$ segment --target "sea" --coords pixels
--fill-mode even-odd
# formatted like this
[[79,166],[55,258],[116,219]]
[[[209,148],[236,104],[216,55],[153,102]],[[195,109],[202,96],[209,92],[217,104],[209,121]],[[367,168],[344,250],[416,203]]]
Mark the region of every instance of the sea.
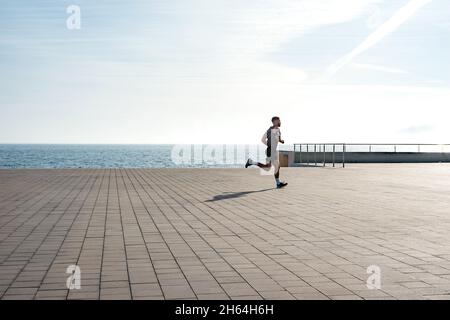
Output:
[[[265,152],[266,148],[263,144],[255,145],[203,145],[197,144],[193,145],[153,144],[146,145],[140,144],[57,144],[0,144],[0,169],[17,168],[238,168],[243,167],[249,157],[257,161],[266,162]],[[346,145],[346,151],[368,152],[369,150],[380,152],[418,152],[418,145]],[[419,152],[450,152],[450,145],[422,145]],[[279,150],[294,150],[294,145],[279,145]],[[342,145],[336,145],[336,152],[342,152]],[[322,145],[318,144],[317,151],[322,152]],[[314,150],[314,145],[309,145],[309,151]],[[326,150],[330,152],[332,146],[328,145]],[[307,146],[303,145],[303,153]]]
[[159,168],[220,167],[242,167],[245,163],[247,158],[251,157],[256,160],[263,162],[265,149],[264,145],[173,145],[169,144],[135,145],[109,145],[41,144],[0,144],[0,168],[125,168]]

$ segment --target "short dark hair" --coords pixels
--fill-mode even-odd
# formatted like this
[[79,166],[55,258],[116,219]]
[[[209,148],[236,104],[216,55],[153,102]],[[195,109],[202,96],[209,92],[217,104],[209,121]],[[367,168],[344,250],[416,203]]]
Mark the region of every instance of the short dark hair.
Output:
[[279,120],[281,119],[277,116],[273,116],[275,117],[272,117],[271,121],[273,122],[277,120]]

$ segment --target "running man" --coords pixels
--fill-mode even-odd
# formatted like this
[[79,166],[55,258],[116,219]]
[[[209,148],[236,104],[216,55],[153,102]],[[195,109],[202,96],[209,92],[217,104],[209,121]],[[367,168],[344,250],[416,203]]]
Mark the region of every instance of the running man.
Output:
[[264,134],[262,138],[262,142],[267,146],[266,153],[266,165],[259,162],[256,162],[249,158],[246,163],[245,168],[247,168],[252,165],[255,165],[265,170],[270,170],[273,164],[274,170],[274,175],[276,182],[276,187],[281,188],[285,187],[288,183],[280,181],[279,176],[280,172],[279,153],[277,150],[278,142],[284,144],[284,140],[281,139],[281,135],[279,127],[281,126],[280,118],[276,116],[272,118],[272,125]]

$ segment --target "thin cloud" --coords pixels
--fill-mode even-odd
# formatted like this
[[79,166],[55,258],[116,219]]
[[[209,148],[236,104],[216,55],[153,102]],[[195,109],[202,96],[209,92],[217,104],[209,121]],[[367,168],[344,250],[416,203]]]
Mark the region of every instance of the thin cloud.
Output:
[[352,67],[356,69],[374,71],[390,73],[397,74],[407,74],[408,72],[404,70],[396,68],[389,67],[377,65],[370,64],[352,63],[351,66]]
[[339,59],[334,63],[328,67],[324,75],[324,80],[329,80],[341,69],[352,61],[357,56],[369,49],[375,45],[384,38],[396,30],[401,25],[414,15],[417,11],[433,0],[411,0],[409,3],[397,11],[389,20],[384,23],[366,38],[363,42],[350,52]]
[[404,128],[400,130],[399,129],[399,133],[406,134],[418,134],[427,133],[433,131],[434,131],[435,127],[431,125],[419,125],[417,126],[412,126]]

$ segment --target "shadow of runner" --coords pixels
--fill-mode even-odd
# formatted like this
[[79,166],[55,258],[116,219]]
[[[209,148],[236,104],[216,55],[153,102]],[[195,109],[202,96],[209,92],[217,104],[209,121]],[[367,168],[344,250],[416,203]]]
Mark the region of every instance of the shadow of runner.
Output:
[[213,198],[205,201],[206,202],[212,202],[221,200],[237,198],[242,197],[249,194],[263,192],[271,190],[273,190],[276,188],[267,188],[269,189],[255,190],[250,191],[234,192],[226,192],[222,194],[214,196]]

